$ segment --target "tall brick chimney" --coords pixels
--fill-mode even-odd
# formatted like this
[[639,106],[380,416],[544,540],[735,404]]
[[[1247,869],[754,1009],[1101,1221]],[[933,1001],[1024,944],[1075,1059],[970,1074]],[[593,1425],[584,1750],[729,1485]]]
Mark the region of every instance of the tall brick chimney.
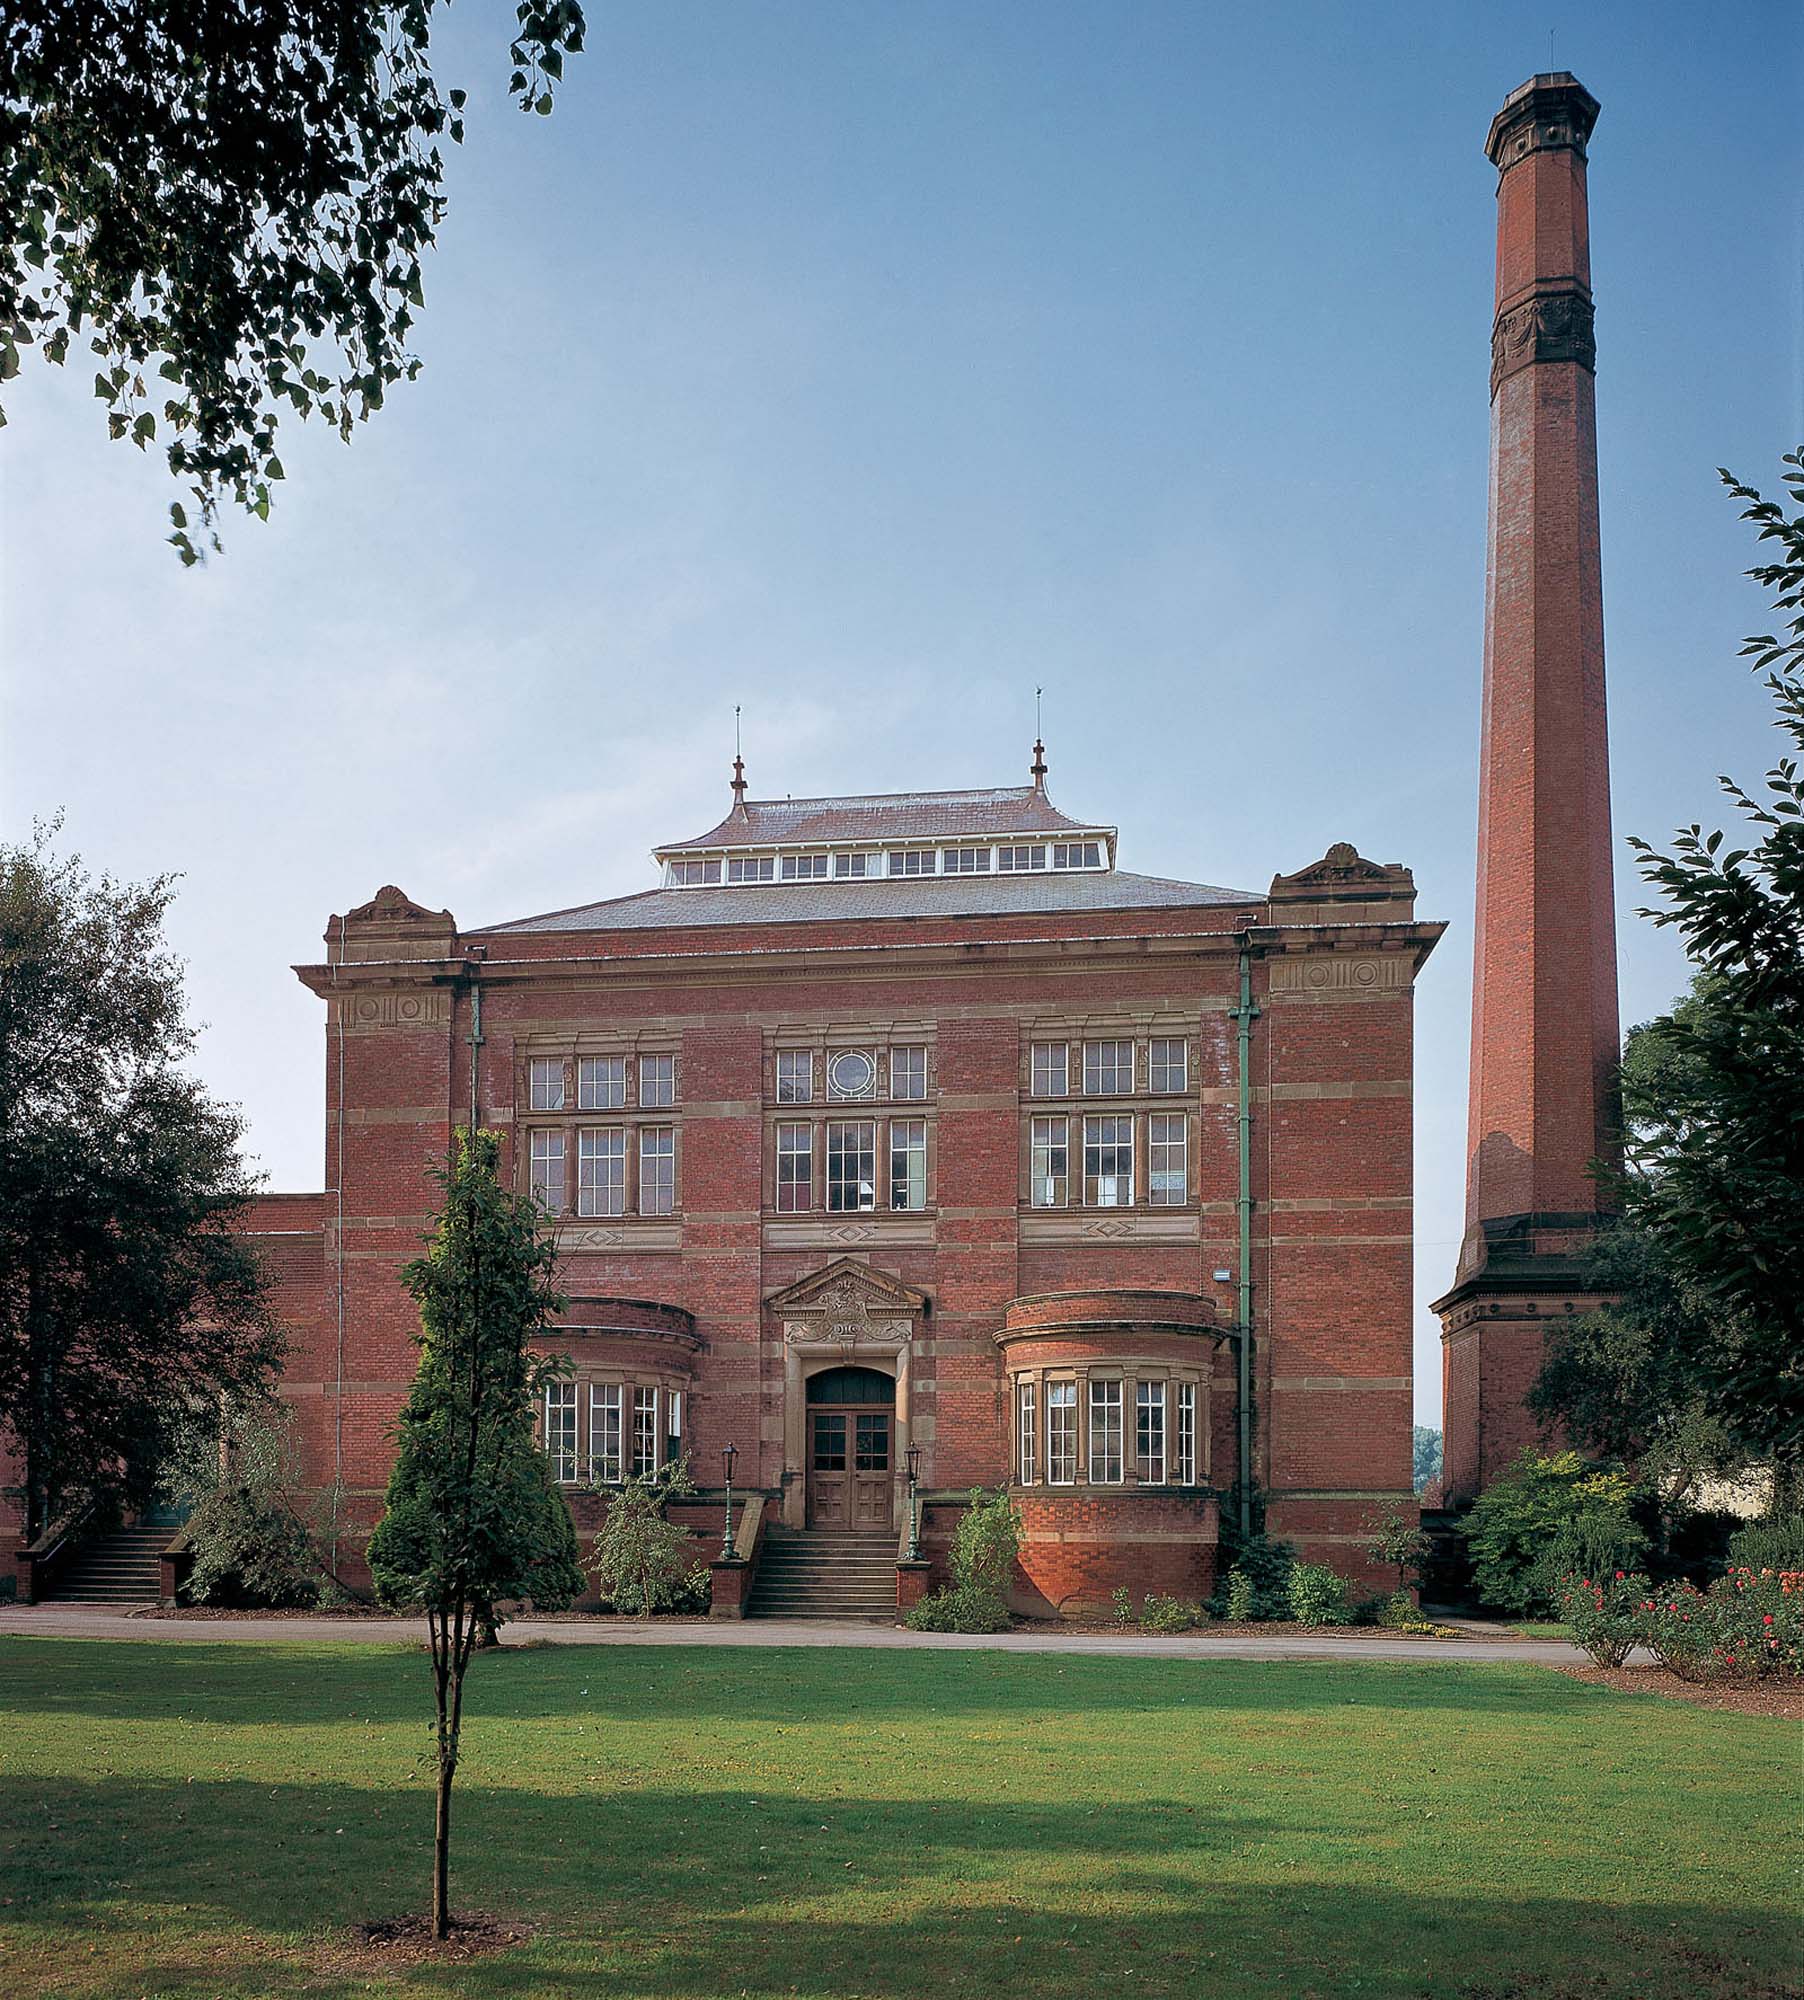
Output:
[[1499,170],[1487,584],[1466,1224],[1455,1285],[1442,1299],[1446,1498],[1455,1502],[1483,1489],[1536,1437],[1523,1400],[1539,1369],[1547,1319],[1594,1304],[1581,1270],[1600,1201],[1591,1165],[1615,1150],[1619,1045],[1594,409],[1595,350],[1588,242],[1586,146],[1600,107],[1571,74],[1539,74],[1510,94],[1491,126],[1485,150]]

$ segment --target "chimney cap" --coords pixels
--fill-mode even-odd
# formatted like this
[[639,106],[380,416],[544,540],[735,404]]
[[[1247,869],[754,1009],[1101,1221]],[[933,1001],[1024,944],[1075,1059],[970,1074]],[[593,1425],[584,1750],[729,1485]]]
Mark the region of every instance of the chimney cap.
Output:
[[1508,94],[1490,127],[1485,150],[1491,162],[1503,171],[1533,151],[1567,149],[1584,158],[1587,142],[1602,107],[1570,71],[1557,71],[1536,74]]

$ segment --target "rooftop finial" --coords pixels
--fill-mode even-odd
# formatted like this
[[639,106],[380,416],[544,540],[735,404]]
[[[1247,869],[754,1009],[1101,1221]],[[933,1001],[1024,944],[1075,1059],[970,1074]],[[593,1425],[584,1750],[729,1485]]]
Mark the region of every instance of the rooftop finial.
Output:
[[1036,740],[1034,746],[1034,761],[1031,767],[1031,773],[1036,791],[1044,792],[1047,769],[1041,726],[1041,699],[1043,690],[1036,686]]
[[744,762],[741,754],[740,723],[741,709],[739,704],[735,704],[735,756],[733,768],[734,774],[731,787],[735,800],[735,809],[744,807],[747,785],[744,772]]

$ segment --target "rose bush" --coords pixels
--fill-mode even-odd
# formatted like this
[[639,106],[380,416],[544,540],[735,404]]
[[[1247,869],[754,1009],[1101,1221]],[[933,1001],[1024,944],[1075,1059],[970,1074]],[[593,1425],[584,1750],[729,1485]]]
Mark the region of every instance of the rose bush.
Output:
[[1646,1607],[1652,1600],[1653,1587],[1644,1574],[1618,1571],[1594,1581],[1587,1577],[1568,1575],[1561,1578],[1555,1592],[1558,1614],[1578,1644],[1600,1667],[1620,1667],[1639,1640]]
[[1775,1675],[1804,1678],[1804,1572],[1734,1567],[1704,1592],[1688,1582],[1649,1591],[1641,1606],[1636,1635],[1677,1677],[1690,1681],[1747,1684]]

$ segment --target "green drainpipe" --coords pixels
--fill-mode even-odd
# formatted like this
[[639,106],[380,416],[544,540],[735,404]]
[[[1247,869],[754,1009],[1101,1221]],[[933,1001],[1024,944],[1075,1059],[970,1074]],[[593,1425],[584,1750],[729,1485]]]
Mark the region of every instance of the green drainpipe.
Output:
[[1251,1531],[1253,1282],[1251,1268],[1252,1209],[1251,1180],[1251,1029],[1258,1012],[1253,1002],[1251,986],[1251,950],[1243,932],[1238,952],[1239,998],[1233,1017],[1237,1025],[1238,1089],[1238,1222],[1237,1323],[1238,1505],[1240,1531],[1244,1537]]

